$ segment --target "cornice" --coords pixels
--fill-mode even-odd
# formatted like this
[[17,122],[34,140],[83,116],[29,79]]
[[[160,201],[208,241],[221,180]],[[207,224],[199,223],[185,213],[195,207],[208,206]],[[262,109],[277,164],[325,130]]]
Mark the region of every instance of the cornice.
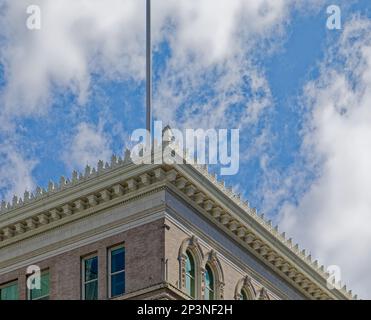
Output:
[[[313,299],[357,299],[357,296],[352,296],[352,291],[347,291],[344,285],[341,290],[334,289],[330,291],[327,287],[327,279],[330,275],[325,272],[324,266],[320,266],[317,260],[312,261],[311,255],[306,255],[304,250],[300,250],[298,244],[293,244],[292,239],[286,239],[285,233],[279,233],[277,226],[273,227],[271,221],[264,220],[264,215],[258,215],[256,209],[250,208],[247,202],[242,201],[238,195],[233,194],[231,188],[227,188],[223,181],[218,181],[215,175],[211,175],[205,166],[199,166],[179,165],[178,170],[185,176],[190,177],[189,184],[191,184],[204,195],[204,200],[199,206],[199,210],[205,211],[228,233],[238,239],[243,243],[248,245],[252,252],[266,262],[282,276],[308,296]],[[185,185],[183,189],[183,194],[187,194]]]
[[189,237],[196,236],[200,244],[210,251],[214,249],[218,252],[218,257],[228,266],[242,274],[248,274],[252,281],[255,288],[259,288],[264,287],[268,289],[272,297],[276,300],[288,300],[289,296],[277,286],[275,286],[263,276],[253,268],[245,263],[231,252],[226,249],[220,242],[216,241],[198,227],[188,221],[185,217],[169,204],[166,204],[166,219],[170,221],[183,231],[184,233],[189,235]]
[[357,299],[345,286],[340,290],[327,288],[327,279],[330,275],[325,272],[324,266],[320,266],[308,255],[283,234],[278,232],[278,227],[273,227],[271,221],[267,221],[237,195],[221,181],[217,180],[216,176],[209,173],[206,166],[184,164],[170,165],[133,165],[127,152],[124,160],[113,156],[110,164],[99,161],[96,170],[87,166],[83,175],[74,171],[71,179],[61,178],[59,185],[50,182],[47,190],[38,187],[34,195],[26,191],[23,199],[13,198],[13,204],[2,204],[0,215],[0,248],[25,239],[36,234],[41,233],[104,209],[122,202],[133,201],[161,187],[169,187],[195,206],[232,237],[236,239],[279,274],[311,299]]

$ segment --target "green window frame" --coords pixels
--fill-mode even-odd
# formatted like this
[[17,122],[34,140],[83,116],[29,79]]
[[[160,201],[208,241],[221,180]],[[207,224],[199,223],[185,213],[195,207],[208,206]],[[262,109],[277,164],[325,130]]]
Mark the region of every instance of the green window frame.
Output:
[[82,259],[82,300],[98,300],[98,275],[99,271],[98,260],[98,255],[92,255]]
[[210,266],[208,265],[206,265],[205,272],[205,289],[204,296],[205,300],[214,300],[215,296],[215,289],[214,274]]
[[195,261],[193,255],[188,251],[186,251],[185,270],[185,287],[187,294],[193,298],[197,297],[196,296],[196,288],[195,267]]
[[240,296],[240,300],[250,300],[246,290],[243,288],[241,291]]
[[124,245],[119,245],[109,249],[108,260],[108,287],[109,297],[112,298],[120,296],[125,294],[126,285],[125,264],[125,249]]
[[48,269],[47,271],[45,271],[41,272],[41,288],[39,289],[27,289],[27,296],[28,300],[49,300],[50,290],[50,274]]
[[19,299],[19,295],[18,282],[16,279],[15,281],[9,282],[5,284],[0,286],[0,301],[11,300],[17,300]]

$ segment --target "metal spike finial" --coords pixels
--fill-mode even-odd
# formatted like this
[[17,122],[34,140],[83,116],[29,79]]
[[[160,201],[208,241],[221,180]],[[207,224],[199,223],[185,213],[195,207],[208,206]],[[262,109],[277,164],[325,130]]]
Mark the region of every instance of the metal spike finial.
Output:
[[99,172],[103,171],[104,167],[104,163],[101,159],[100,161],[99,159],[97,167],[98,168],[98,172]]
[[72,182],[74,182],[74,183],[78,181],[78,173],[75,169],[72,174]]
[[64,176],[61,176],[60,179],[60,188],[63,188],[66,184],[66,180]]
[[117,156],[116,155],[112,155],[111,160],[111,166],[112,168],[116,166],[117,164]]
[[86,165],[85,170],[85,177],[89,177],[91,173],[91,167],[88,165]]
[[29,191],[26,190],[24,193],[24,202],[28,202],[30,199],[30,195]]
[[127,164],[131,162],[131,153],[129,149],[127,149],[125,150],[124,159],[124,164]]
[[54,183],[51,181],[49,181],[48,186],[48,192],[50,192],[54,190]]
[[18,204],[18,198],[15,194],[12,199],[12,205],[15,206]]

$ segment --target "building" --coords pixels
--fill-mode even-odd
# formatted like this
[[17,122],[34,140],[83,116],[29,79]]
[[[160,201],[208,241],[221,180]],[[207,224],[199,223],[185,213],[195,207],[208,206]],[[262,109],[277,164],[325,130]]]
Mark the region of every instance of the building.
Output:
[[[83,175],[74,172],[71,179],[61,178],[59,184],[50,183],[47,190],[38,187],[34,195],[26,192],[23,199],[14,198],[12,204],[2,203],[0,217],[0,299],[222,299],[355,299],[350,291],[327,288],[328,273],[314,261],[275,228],[208,171],[205,166],[193,165],[134,165],[128,152],[123,160],[114,156],[109,164],[100,161],[96,170],[87,166]],[[37,265],[41,271],[41,289],[27,290],[27,267]]]

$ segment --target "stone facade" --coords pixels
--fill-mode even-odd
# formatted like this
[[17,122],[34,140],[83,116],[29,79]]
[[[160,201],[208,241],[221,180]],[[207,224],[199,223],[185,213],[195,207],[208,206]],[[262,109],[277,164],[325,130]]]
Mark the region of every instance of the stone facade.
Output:
[[122,243],[125,247],[125,294],[115,299],[189,299],[185,289],[185,254],[188,249],[196,259],[196,299],[203,299],[205,290],[204,275],[206,264],[214,270],[215,299],[241,299],[241,289],[252,299],[353,299],[351,292],[327,288],[328,273],[314,261],[275,228],[220,182],[203,167],[186,165],[133,165],[128,158],[123,160],[114,157],[110,164],[99,163],[97,169],[87,168],[84,174],[73,173],[71,180],[62,178],[59,185],[51,183],[46,191],[38,187],[35,194],[25,193],[24,199],[14,199],[12,204],[2,204],[0,215],[0,286],[11,281],[18,281],[19,299],[26,299],[26,267],[35,264],[50,271],[50,299],[80,299],[82,284],[81,262],[84,257],[96,253],[99,262],[98,299],[109,298],[107,284],[107,257],[109,248]]

